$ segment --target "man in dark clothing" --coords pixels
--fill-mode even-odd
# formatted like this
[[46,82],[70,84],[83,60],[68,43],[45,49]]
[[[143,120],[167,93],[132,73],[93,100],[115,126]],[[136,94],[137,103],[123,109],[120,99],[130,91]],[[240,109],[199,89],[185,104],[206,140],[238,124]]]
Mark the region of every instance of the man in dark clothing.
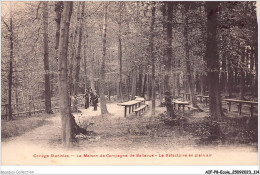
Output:
[[85,109],[89,108],[89,94],[88,90],[86,90],[84,95],[85,99]]
[[98,110],[97,109],[98,97],[96,93],[97,92],[94,92],[93,97],[93,101],[94,111]]

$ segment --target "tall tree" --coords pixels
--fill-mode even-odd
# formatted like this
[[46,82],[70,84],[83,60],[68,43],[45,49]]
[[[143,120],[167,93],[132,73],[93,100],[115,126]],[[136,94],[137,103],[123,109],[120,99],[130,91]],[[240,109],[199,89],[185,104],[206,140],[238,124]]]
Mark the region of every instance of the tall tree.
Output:
[[105,89],[104,91],[105,85],[105,80],[104,82],[105,74],[105,70],[106,52],[107,28],[107,11],[109,3],[110,2],[103,2],[104,14],[103,28],[102,37],[103,48],[102,53],[101,67],[99,80],[100,84],[99,89],[100,99],[101,113],[102,115],[107,114],[108,114],[108,112],[106,104],[105,93],[104,95]]
[[165,22],[166,22],[166,36],[167,45],[166,54],[167,54],[165,62],[165,71],[166,71],[164,80],[165,86],[165,94],[167,113],[168,117],[175,117],[172,105],[172,99],[170,83],[170,77],[169,75],[171,71],[171,66],[173,54],[172,47],[172,41],[173,35],[172,37],[173,29],[173,22],[172,24],[173,18],[173,11],[174,3],[172,2],[163,2],[167,4],[167,10],[166,15],[167,17]]
[[154,33],[155,17],[155,13],[156,9],[155,7],[156,3],[154,2],[152,2],[151,5],[151,11],[152,15],[150,27],[150,32],[149,43],[150,55],[152,62],[152,73],[151,77],[152,81],[152,114],[154,117],[155,113],[155,99],[156,95],[155,90],[155,60],[154,43]]
[[13,42],[14,44],[13,22],[12,8],[10,5],[10,19],[9,32],[10,52],[9,68],[8,85],[8,115],[7,119],[10,120],[12,120],[13,119],[12,114],[12,95],[13,75],[13,65],[14,49]]
[[118,28],[118,54],[119,70],[119,80],[117,88],[118,88],[117,91],[117,96],[119,100],[122,100],[122,36],[121,38],[122,34],[122,14],[123,2],[120,1],[119,4],[119,11]]
[[192,106],[198,108],[197,101],[194,90],[194,82],[192,74],[191,60],[190,55],[190,50],[191,50],[189,46],[189,40],[188,35],[189,37],[188,28],[188,16],[189,10],[191,6],[193,6],[195,5],[191,3],[193,2],[184,2],[184,22],[184,43],[185,55],[186,67],[188,84],[191,100],[191,102]]
[[43,7],[43,31],[44,49],[44,61],[45,79],[45,107],[46,113],[52,113],[51,104],[51,93],[50,84],[49,67],[49,57],[48,34],[48,3],[47,1],[43,1],[42,3]]
[[68,77],[67,70],[67,55],[69,36],[69,30],[71,14],[72,14],[73,2],[70,2],[66,1],[64,2],[63,3],[63,10],[61,14],[60,30],[59,41],[58,53],[59,69],[59,92],[60,96],[59,101],[61,117],[62,125],[62,144],[66,147],[71,147],[72,145],[72,122],[70,104],[69,93],[69,89],[67,77]]
[[78,94],[79,86],[79,81],[80,65],[81,56],[82,40],[83,29],[84,21],[84,17],[85,3],[83,0],[83,2],[79,4],[83,7],[81,7],[81,13],[79,17],[79,29],[78,33],[79,31],[78,37],[79,35],[78,40],[77,51],[76,56],[75,77],[74,82],[75,80],[74,87],[74,91],[76,95]]
[[217,34],[217,23],[218,25],[217,15],[219,6],[219,2],[213,1],[215,2],[211,2],[207,1],[206,3],[207,21],[207,33],[206,52],[207,66],[208,70],[207,75],[209,87],[209,105],[210,115],[213,120],[217,121],[221,121],[222,119],[223,113],[222,109],[220,93],[219,80],[219,57],[218,53]]

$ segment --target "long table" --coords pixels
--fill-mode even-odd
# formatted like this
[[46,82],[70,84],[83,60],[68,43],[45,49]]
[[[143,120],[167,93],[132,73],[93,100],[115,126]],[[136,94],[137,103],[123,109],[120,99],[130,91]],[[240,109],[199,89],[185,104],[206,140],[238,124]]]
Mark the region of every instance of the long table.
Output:
[[188,106],[189,104],[189,102],[176,100],[172,102],[173,104],[174,109],[176,109],[176,104],[178,107],[178,112],[182,106],[183,109],[183,113],[184,111],[185,106]]
[[258,102],[251,101],[247,101],[234,99],[223,99],[228,103],[229,111],[231,111],[231,105],[232,101],[234,103],[238,103],[238,109],[240,116],[241,114],[242,108],[242,104],[249,104],[250,106],[250,115],[252,118],[253,114],[253,110],[255,105],[258,105]]
[[124,117],[126,117],[127,113],[127,108],[129,108],[129,114],[134,111],[134,107],[135,109],[139,107],[140,107],[141,103],[145,103],[145,99],[138,98],[138,99],[133,100],[117,104],[120,106],[124,106],[125,108],[124,113]]

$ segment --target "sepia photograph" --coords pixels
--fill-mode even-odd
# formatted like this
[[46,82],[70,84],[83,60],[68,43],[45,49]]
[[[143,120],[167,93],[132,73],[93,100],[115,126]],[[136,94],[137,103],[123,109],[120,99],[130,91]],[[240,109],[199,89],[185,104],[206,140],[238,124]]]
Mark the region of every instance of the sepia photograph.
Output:
[[256,1],[1,1],[1,165],[8,165],[176,165],[258,165],[258,22]]

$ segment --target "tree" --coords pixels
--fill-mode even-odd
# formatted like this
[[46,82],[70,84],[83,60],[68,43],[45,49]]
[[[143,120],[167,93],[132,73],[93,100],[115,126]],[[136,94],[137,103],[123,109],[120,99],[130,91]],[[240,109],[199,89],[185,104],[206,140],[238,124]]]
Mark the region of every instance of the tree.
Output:
[[104,2],[103,6],[104,8],[104,15],[103,30],[102,34],[103,48],[102,54],[101,67],[99,80],[100,84],[99,89],[100,98],[101,114],[103,115],[108,114],[108,110],[107,109],[105,96],[104,92],[105,84],[104,80],[105,74],[105,70],[106,52],[106,44],[107,26],[107,12],[108,6],[109,4]]
[[155,15],[155,10],[156,12],[155,4],[156,6],[155,2],[152,2],[151,5],[151,9],[152,7],[151,11],[152,15],[150,27],[150,34],[149,43],[150,51],[150,55],[152,62],[152,78],[151,76],[152,80],[152,114],[154,117],[155,113],[155,96],[156,98],[155,89],[155,61],[154,44],[154,31]]
[[51,103],[51,93],[50,84],[49,67],[49,54],[48,37],[48,3],[49,2],[46,1],[42,2],[43,6],[43,25],[44,33],[43,31],[44,45],[44,61],[45,79],[45,105],[46,113],[50,114],[51,112],[52,114]]
[[165,69],[166,73],[164,78],[165,80],[165,97],[168,100],[165,100],[166,102],[167,113],[168,117],[175,117],[172,105],[172,100],[170,83],[170,79],[169,74],[171,71],[171,66],[173,54],[172,51],[172,41],[173,35],[172,37],[173,23],[172,25],[173,17],[173,9],[174,3],[172,2],[165,2],[167,5],[167,11],[166,16],[167,14],[166,26],[166,30],[167,38],[166,36],[167,45],[166,54],[167,54],[165,62]]
[[221,121],[222,119],[223,114],[221,102],[219,83],[219,57],[218,53],[217,32],[217,26],[218,22],[217,18],[218,8],[219,2],[211,2],[207,1],[206,3],[207,25],[207,36],[206,49],[207,69],[208,69],[207,76],[209,87],[209,103],[210,117],[215,121]]
[[72,14],[73,2],[63,2],[63,10],[61,14],[60,30],[59,41],[58,53],[59,69],[59,92],[60,96],[59,100],[61,117],[62,125],[62,144],[66,147],[71,147],[72,141],[72,126],[71,111],[70,107],[69,90],[68,82],[67,77],[68,77],[67,72],[67,55],[69,36],[69,30],[71,14]]
[[79,21],[80,19],[79,25],[78,44],[77,48],[76,63],[75,70],[76,68],[75,77],[74,90],[76,95],[78,94],[79,84],[79,80],[80,66],[81,54],[81,50],[82,46],[81,45],[82,41],[82,37],[84,21],[84,15],[85,3],[83,0],[82,4],[81,13],[79,19],[80,17]]
[[194,81],[192,75],[191,61],[190,56],[190,50],[191,50],[189,46],[188,29],[188,24],[189,26],[188,19],[188,12],[191,6],[194,6],[195,4],[191,2],[185,2],[184,7],[185,8],[184,13],[184,43],[186,67],[187,75],[188,84],[191,100],[191,102],[192,106],[198,108],[197,101],[194,90],[194,85],[193,87]]

